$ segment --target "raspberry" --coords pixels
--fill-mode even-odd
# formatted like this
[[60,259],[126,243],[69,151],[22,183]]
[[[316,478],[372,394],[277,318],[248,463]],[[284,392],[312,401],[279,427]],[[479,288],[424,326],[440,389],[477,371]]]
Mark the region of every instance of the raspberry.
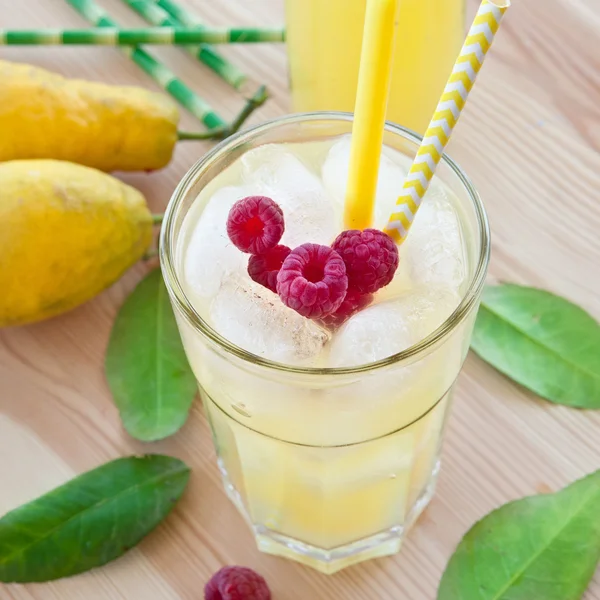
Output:
[[398,266],[399,259],[397,246],[390,236],[381,231],[374,229],[367,229],[363,231],[351,230],[342,232],[333,243],[332,248],[339,253],[345,263],[349,282],[349,287],[363,293],[374,293],[391,282]]
[[230,210],[227,221],[227,234],[235,246],[243,252],[254,254],[260,254],[272,248],[278,244],[284,232],[284,219],[282,210],[272,199],[262,196],[250,196],[236,202]]
[[291,252],[289,247],[282,245],[277,245],[264,253],[251,256],[248,263],[248,272],[252,280],[277,293],[277,275],[284,261]]
[[339,307],[336,312],[321,319],[322,324],[331,329],[337,329],[352,316],[368,306],[373,300],[373,294],[363,294],[354,289],[349,288],[342,303]]
[[285,260],[277,277],[277,291],[283,302],[303,316],[318,319],[334,313],[342,303],[348,287],[348,280],[344,263],[339,254],[329,247],[311,243],[307,243],[300,246],[292,251]]
[[237,566],[229,566],[221,569],[213,575],[204,588],[205,600],[271,600],[271,593],[264,578],[254,571],[248,568]]

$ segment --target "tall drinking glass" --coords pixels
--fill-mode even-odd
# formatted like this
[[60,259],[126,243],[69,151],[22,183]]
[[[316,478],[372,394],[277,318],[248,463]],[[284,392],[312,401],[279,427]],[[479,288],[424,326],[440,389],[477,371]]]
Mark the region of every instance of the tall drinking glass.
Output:
[[[354,111],[365,13],[367,0],[286,0],[286,26],[293,110],[299,112],[323,110]],[[390,95],[387,119],[423,134],[434,111],[465,36],[465,0],[400,0]]]
[[[241,156],[264,144],[293,144],[296,149],[322,148],[351,131],[352,115],[339,113],[316,113],[286,117],[245,131],[219,144],[191,169],[178,186],[167,209],[161,236],[161,265],[189,361],[195,373],[216,446],[217,458],[227,494],[251,526],[260,550],[302,562],[328,574],[362,560],[397,552],[407,531],[432,497],[439,466],[440,444],[454,384],[468,350],[472,329],[489,260],[489,235],[486,217],[478,194],[460,168],[448,156],[443,158],[436,175],[455,203],[464,241],[467,271],[456,309],[435,331],[403,351],[373,363],[344,368],[308,367],[276,362],[242,349],[210,326],[204,307],[195,300],[182,267],[190,236],[189,216],[201,212],[208,198],[231,180]],[[392,151],[409,162],[419,147],[419,136],[392,124],[387,124],[383,143]],[[318,163],[319,157],[307,152],[303,159]],[[209,261],[214,258],[209,255],[198,259]]]

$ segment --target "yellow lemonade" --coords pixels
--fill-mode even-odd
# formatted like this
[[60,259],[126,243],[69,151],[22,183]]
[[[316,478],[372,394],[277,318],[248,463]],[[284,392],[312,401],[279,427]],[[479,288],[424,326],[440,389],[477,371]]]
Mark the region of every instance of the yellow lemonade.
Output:
[[[303,112],[329,110],[353,112],[357,84],[366,4],[366,0],[286,0],[287,40],[294,112]],[[391,89],[387,119],[424,134],[424,132],[452,68],[454,61],[464,39],[465,0],[400,0]]]
[[[441,439],[455,381],[467,352],[490,247],[484,217],[477,195],[456,166],[445,156],[406,241],[400,248],[400,264],[392,282],[376,294],[372,304],[348,319],[340,328],[326,328],[284,306],[278,295],[251,280],[247,272],[248,258],[229,241],[225,226],[230,207],[239,199],[254,195],[271,196],[280,206],[286,220],[282,243],[294,248],[307,241],[329,245],[342,229],[344,196],[349,167],[351,116],[326,114],[290,117],[258,127],[226,141],[194,167],[180,185],[168,209],[161,241],[163,273],[173,302],[186,353],[195,374],[214,439],[225,490],[250,525],[261,550],[297,560],[328,574],[365,559],[397,552],[406,533],[432,497],[438,468]],[[389,124],[385,133],[373,226],[384,226],[417,146],[416,137]]]

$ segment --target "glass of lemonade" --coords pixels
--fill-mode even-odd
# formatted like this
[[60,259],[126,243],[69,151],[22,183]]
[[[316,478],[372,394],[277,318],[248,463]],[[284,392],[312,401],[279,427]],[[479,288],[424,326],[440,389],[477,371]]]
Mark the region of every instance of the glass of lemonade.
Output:
[[[286,26],[293,109],[298,112],[321,110],[354,111],[363,32],[367,0],[286,0]],[[400,0],[394,55],[393,71],[387,119],[424,134],[464,39],[465,29],[465,0]]]
[[[286,229],[281,242],[293,248],[306,242],[329,245],[342,230],[343,202],[348,169],[352,115],[344,113],[315,113],[289,116],[240,133],[219,144],[189,171],[177,188],[167,210],[161,236],[161,265],[189,360],[196,376],[213,436],[225,490],[250,525],[260,550],[300,561],[328,574],[360,561],[397,552],[406,533],[432,497],[439,468],[440,444],[454,384],[467,352],[489,258],[489,228],[479,196],[460,168],[445,156],[405,243],[399,248],[400,262],[394,280],[375,295],[374,302],[333,332],[285,307],[277,295],[252,281],[246,272],[248,258],[227,239],[226,218],[233,203],[249,195],[272,197],[284,211]],[[417,135],[390,123],[386,125],[373,226],[383,228],[420,141]]]

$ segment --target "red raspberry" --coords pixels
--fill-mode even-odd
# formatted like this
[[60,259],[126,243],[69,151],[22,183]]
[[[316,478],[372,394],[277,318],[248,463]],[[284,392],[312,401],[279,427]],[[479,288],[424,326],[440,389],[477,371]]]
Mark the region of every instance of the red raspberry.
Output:
[[321,322],[327,327],[331,329],[337,329],[352,316],[368,306],[373,300],[373,294],[362,294],[356,290],[349,288],[344,300],[335,313],[321,319]]
[[348,280],[344,263],[339,254],[329,247],[311,243],[307,243],[300,246],[292,251],[285,260],[277,277],[277,291],[283,302],[303,316],[318,319],[334,313],[342,303],[348,287]]
[[243,252],[254,254],[260,254],[276,246],[280,241],[284,231],[284,219],[282,210],[272,199],[262,196],[250,196],[236,202],[230,210],[227,221],[227,233],[234,245]]
[[248,272],[252,280],[277,293],[277,275],[284,261],[291,252],[289,247],[282,245],[277,245],[264,253],[251,256],[248,263]]
[[349,287],[363,293],[374,293],[391,282],[397,269],[399,261],[398,249],[392,238],[383,232],[375,229],[367,229],[363,231],[351,230],[342,232],[333,243],[332,248],[337,251],[344,261],[348,275]]
[[248,568],[237,566],[229,566],[221,569],[213,575],[204,588],[205,600],[271,600],[271,593],[264,578],[254,571]]

